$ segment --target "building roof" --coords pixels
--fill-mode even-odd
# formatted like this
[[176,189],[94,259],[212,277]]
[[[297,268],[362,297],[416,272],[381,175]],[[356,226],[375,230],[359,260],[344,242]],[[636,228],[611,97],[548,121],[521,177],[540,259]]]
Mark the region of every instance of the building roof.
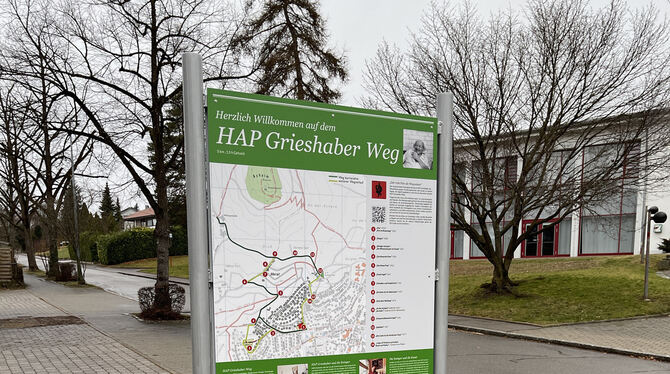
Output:
[[128,216],[124,217],[124,220],[139,220],[139,219],[155,217],[155,213],[153,209],[151,208],[146,208],[148,209],[141,210]]
[[125,218],[126,217],[139,211],[140,210],[135,207],[129,207],[122,210],[121,211],[121,216]]

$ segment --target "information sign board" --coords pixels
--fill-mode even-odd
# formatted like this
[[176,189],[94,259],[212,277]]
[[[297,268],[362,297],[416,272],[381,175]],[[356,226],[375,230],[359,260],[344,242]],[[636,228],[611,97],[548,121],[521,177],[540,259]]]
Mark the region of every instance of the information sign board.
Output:
[[437,119],[209,89],[207,95],[211,264],[213,283],[214,340],[216,373],[295,374],[375,374],[414,374],[433,373],[437,163]]

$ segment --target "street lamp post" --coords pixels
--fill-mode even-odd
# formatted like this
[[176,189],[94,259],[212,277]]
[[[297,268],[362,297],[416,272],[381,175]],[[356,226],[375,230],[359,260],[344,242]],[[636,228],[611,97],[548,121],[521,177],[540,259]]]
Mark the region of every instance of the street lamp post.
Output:
[[643,299],[649,302],[648,293],[649,262],[650,246],[650,227],[652,219],[656,223],[664,223],[667,219],[667,215],[663,212],[659,212],[659,210],[656,206],[648,207],[648,213],[646,229],[646,236],[645,265],[644,290],[644,295]]

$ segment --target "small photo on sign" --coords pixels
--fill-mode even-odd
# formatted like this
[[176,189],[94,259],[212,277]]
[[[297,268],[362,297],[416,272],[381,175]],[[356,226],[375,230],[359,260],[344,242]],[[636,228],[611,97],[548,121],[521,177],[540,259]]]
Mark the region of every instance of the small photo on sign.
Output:
[[381,358],[377,359],[359,360],[359,374],[386,374],[386,358]]
[[403,129],[403,168],[424,169],[432,170],[433,160],[433,133],[431,132]]
[[372,190],[371,197],[374,199],[386,199],[386,191],[387,183],[384,181],[372,181]]
[[277,374],[308,374],[308,364],[295,364],[293,365],[286,365],[278,366],[277,369]]

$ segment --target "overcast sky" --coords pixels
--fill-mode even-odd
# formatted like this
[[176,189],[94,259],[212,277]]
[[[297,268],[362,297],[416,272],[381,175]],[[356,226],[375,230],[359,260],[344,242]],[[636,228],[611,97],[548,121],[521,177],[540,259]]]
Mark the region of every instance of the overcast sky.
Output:
[[[419,27],[422,15],[431,8],[431,0],[320,0],[322,13],[327,20],[327,26],[330,36],[330,45],[346,53],[351,80],[343,87],[343,97],[340,103],[346,105],[357,106],[357,101],[365,92],[362,87],[362,72],[366,60],[373,57],[379,44],[384,40],[401,48],[407,47],[411,31],[416,31]],[[132,206],[136,201],[142,208],[146,202],[138,193],[134,185],[122,190],[113,181],[129,180],[123,168],[118,168],[117,172],[125,176],[110,175],[110,185],[121,198],[123,207]],[[486,17],[508,7],[521,10],[527,2],[526,0],[471,0],[481,14]],[[643,6],[652,3],[663,13],[670,11],[670,0],[628,0],[629,7]],[[601,7],[610,0],[592,0],[593,7]],[[454,4],[462,4],[461,0],[448,2]]]
[[[356,106],[356,98],[361,97],[364,93],[362,86],[362,72],[366,60],[373,57],[381,41],[385,40],[402,48],[408,45],[410,31],[416,31],[419,27],[422,15],[431,7],[431,0],[321,0],[321,10],[327,21],[331,45],[345,52],[349,62],[350,80],[343,89],[343,97],[340,104]],[[471,0],[483,16],[487,16],[502,9],[509,8],[522,10],[527,0]],[[627,0],[629,8],[645,6],[651,3],[662,13],[667,14],[670,9],[670,0]],[[592,0],[590,2],[595,9],[609,3],[609,0]],[[461,4],[461,1],[447,1],[452,4]]]

